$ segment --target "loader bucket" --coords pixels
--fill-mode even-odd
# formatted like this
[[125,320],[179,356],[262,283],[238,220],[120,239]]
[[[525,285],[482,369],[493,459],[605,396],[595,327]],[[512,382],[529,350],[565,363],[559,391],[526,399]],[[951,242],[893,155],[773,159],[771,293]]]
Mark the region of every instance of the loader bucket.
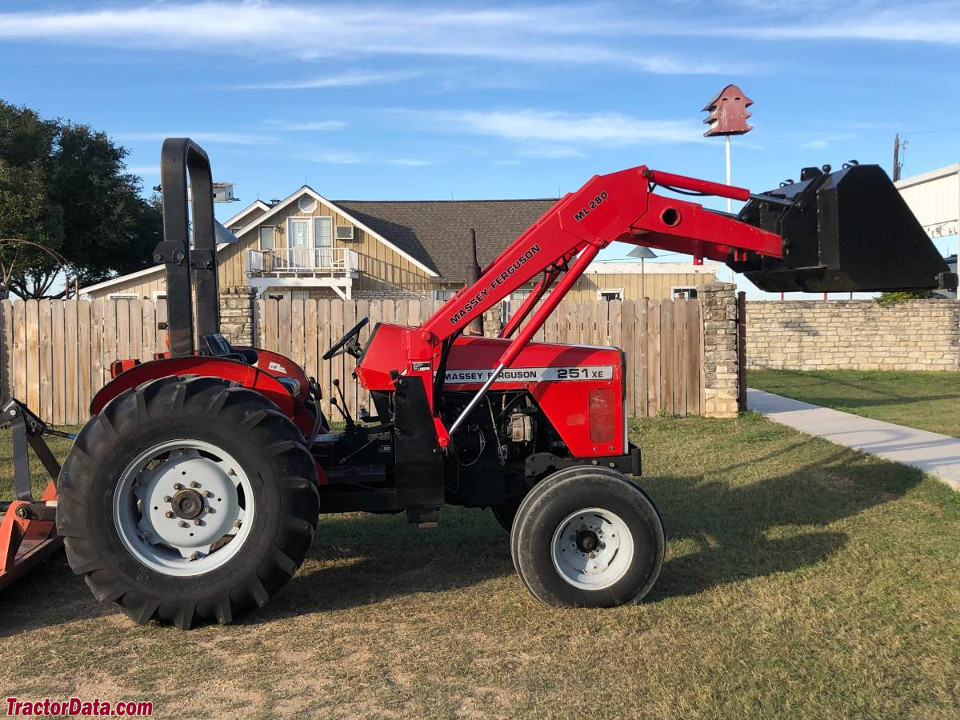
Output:
[[738,216],[740,220],[780,235],[783,240],[783,260],[753,256],[744,261],[728,263],[731,268],[746,275],[759,289],[772,292],[824,292],[924,290],[955,288],[957,280],[884,171],[877,165],[845,164],[842,170],[831,172],[829,167],[803,169],[800,182],[791,182],[750,200]]

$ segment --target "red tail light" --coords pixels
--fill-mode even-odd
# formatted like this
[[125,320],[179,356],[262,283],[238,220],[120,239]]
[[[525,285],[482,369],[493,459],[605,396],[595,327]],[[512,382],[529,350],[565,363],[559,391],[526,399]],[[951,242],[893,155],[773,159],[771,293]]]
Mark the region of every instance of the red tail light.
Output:
[[122,360],[116,360],[110,363],[110,373],[112,378],[116,378],[120,374],[140,364],[140,359],[124,359]]

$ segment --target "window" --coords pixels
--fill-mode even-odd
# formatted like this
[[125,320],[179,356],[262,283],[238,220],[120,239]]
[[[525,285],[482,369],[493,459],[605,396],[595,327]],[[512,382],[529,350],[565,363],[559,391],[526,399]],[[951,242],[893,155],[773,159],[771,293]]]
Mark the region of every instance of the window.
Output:
[[333,234],[333,218],[329,216],[311,218],[301,217],[294,217],[288,218],[288,250],[286,254],[289,258],[289,268],[331,268],[334,263]]
[[135,293],[114,293],[108,295],[108,299],[113,300],[139,300],[140,296]]
[[310,243],[310,222],[308,218],[289,218],[289,248],[307,247]]
[[308,268],[315,265],[312,261],[310,249],[311,242],[310,235],[311,222],[309,218],[289,218],[288,223],[288,247],[286,253],[286,269],[302,268]]
[[297,205],[299,210],[304,213],[311,213],[317,208],[317,201],[309,196],[305,195],[299,199]]
[[317,266],[327,268],[333,265],[333,217],[324,216],[314,218],[314,243]]
[[153,291],[152,295],[154,301],[163,300],[167,300],[167,295],[165,291]]
[[271,300],[308,300],[311,296],[311,292],[308,290],[279,290],[273,289],[264,294],[264,297]]
[[434,300],[446,302],[452,298],[456,292],[455,290],[433,290],[433,298]]
[[673,299],[687,300],[688,299],[694,299],[698,297],[698,292],[696,287],[672,287],[672,295]]
[[259,226],[259,250],[273,250],[275,247],[275,228],[271,226]]
[[618,288],[616,289],[602,289],[598,291],[598,299],[607,301],[618,300],[623,300],[623,288]]

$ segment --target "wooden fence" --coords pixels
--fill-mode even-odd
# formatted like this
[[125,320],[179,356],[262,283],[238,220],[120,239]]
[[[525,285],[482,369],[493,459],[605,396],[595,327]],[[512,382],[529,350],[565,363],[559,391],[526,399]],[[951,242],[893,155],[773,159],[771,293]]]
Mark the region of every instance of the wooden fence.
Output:
[[[661,412],[675,415],[700,414],[703,401],[702,327],[699,302],[695,300],[648,300],[644,301],[562,302],[536,336],[534,340],[587,345],[611,345],[620,347],[627,352],[627,412],[630,417],[654,416]],[[334,357],[332,363],[320,361],[322,354],[364,315],[371,320],[360,336],[364,343],[376,321],[418,325],[427,319],[442,302],[429,300],[391,301],[289,300],[259,300],[260,346],[291,357],[320,382],[325,399],[331,397],[333,379],[339,380],[351,413],[360,407],[370,408],[368,395],[353,382],[351,374],[356,362],[349,356]]]
[[117,358],[152,359],[154,353],[164,351],[167,346],[167,333],[157,329],[158,323],[166,320],[166,300],[95,300],[0,301],[0,388],[3,398],[15,397],[24,402],[43,419],[56,425],[79,423],[87,419],[91,397],[109,380],[110,363]]
[[[0,301],[0,395],[20,399],[54,425],[75,424],[87,419],[90,399],[109,379],[109,363],[118,358],[150,359],[167,348],[167,333],[157,328],[166,318],[165,300],[89,300]],[[621,346],[627,353],[626,411],[632,416],[700,414],[703,403],[703,344],[699,302],[695,300],[651,301],[563,302],[534,339],[565,343]],[[432,301],[259,300],[256,307],[259,345],[291,357],[321,382],[325,399],[333,393],[332,379],[339,379],[351,413],[370,404],[366,393],[358,388],[351,375],[355,361],[346,355],[335,358],[332,363],[320,361],[323,352],[360,318],[368,315],[371,321],[361,337],[365,340],[376,321],[415,325],[425,321],[440,303]]]

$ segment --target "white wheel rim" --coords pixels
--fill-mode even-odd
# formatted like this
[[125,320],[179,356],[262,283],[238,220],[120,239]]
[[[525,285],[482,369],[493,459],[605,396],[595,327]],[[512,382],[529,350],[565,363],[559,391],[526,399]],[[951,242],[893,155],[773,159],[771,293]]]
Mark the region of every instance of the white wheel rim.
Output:
[[553,536],[551,553],[554,566],[561,578],[569,584],[582,590],[599,590],[612,586],[626,574],[632,562],[634,553],[634,541],[626,523],[616,514],[608,510],[594,507],[582,509],[567,516],[558,526]]
[[228,453],[213,444],[198,440],[178,439],[158,444],[140,453],[123,471],[113,495],[113,519],[121,542],[138,561],[153,570],[170,576],[197,576],[222,566],[240,550],[249,536],[254,514],[254,499],[252,486],[241,465]]

